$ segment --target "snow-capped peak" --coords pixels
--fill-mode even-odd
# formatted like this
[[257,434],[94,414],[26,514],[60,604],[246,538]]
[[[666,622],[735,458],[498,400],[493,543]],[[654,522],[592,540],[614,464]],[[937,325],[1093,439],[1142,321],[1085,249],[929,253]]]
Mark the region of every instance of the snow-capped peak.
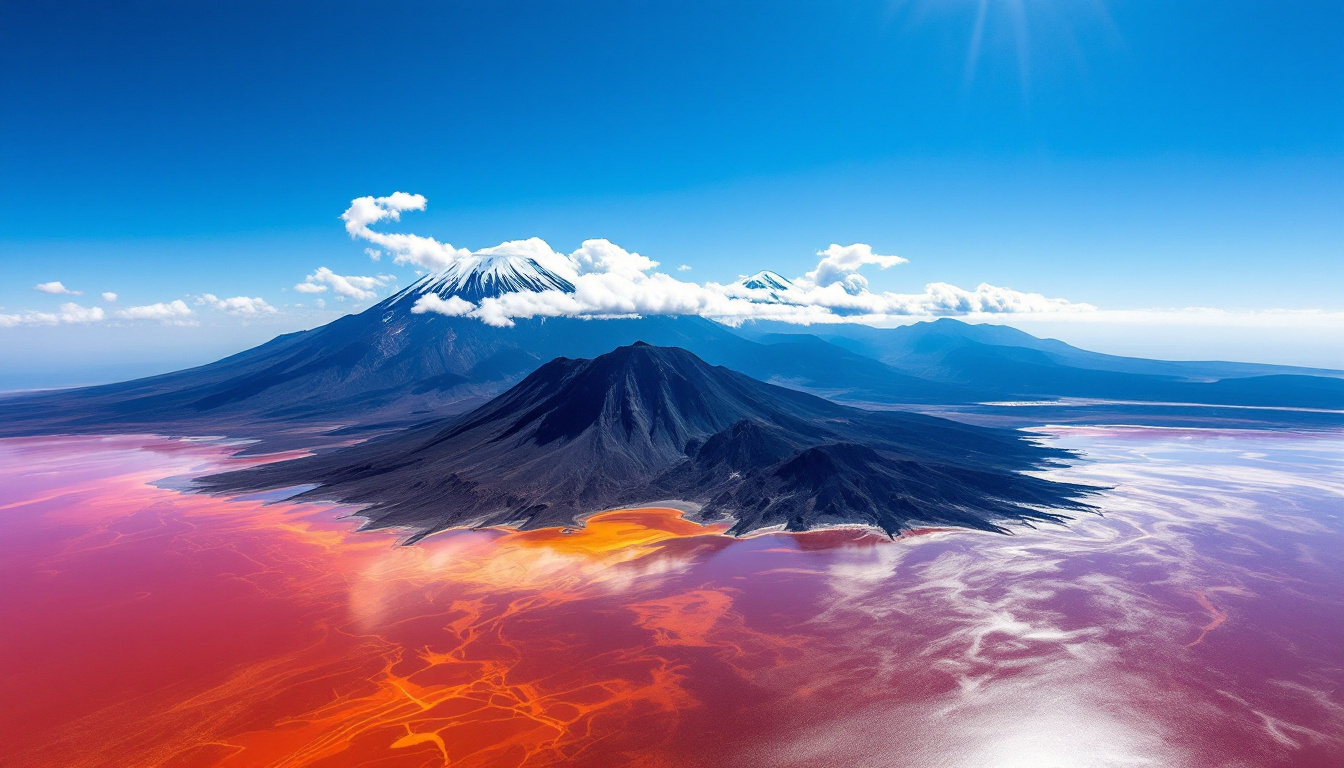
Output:
[[407,288],[398,298],[420,296],[433,293],[445,299],[454,296],[478,304],[481,299],[513,292],[557,290],[572,293],[576,288],[568,279],[542,266],[535,258],[522,254],[495,250],[474,253],[461,259],[444,269],[426,276]]
[[742,278],[738,283],[741,287],[751,290],[783,291],[793,288],[792,282],[778,274],[767,269],[750,276]]

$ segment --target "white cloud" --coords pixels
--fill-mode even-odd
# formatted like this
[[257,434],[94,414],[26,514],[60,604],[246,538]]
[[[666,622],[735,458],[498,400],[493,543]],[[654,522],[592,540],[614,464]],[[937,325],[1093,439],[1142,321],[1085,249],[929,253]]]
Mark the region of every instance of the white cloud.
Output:
[[[129,321],[155,322],[174,325],[195,325],[194,312],[184,300],[179,300],[127,307],[108,312],[97,306],[86,307],[72,302],[61,304],[56,312],[27,311],[15,314],[0,314],[0,327],[11,327],[27,325],[49,325],[97,323],[109,319]],[[263,299],[243,296],[222,299],[212,294],[204,294],[196,298],[196,304],[209,307],[235,316],[250,317],[278,312]],[[114,302],[117,296],[109,292],[102,295],[105,301]]]
[[364,251],[367,256],[373,261],[380,261],[383,254],[381,250],[370,248],[365,248]]
[[[258,297],[239,296],[221,299],[213,294],[207,293],[196,298],[197,305],[204,305],[235,316],[250,317],[262,314],[272,314],[278,311],[263,299]],[[186,305],[180,301],[172,302],[185,309]]]
[[[482,300],[478,305],[439,300],[417,302],[416,311],[475,317],[490,325],[509,326],[517,318],[561,316],[603,318],[661,314],[702,316],[733,324],[761,318],[801,324],[848,322],[878,324],[898,318],[1038,312],[1063,313],[1092,311],[1092,306],[986,284],[969,291],[946,283],[930,283],[919,293],[872,292],[859,270],[870,265],[883,269],[906,262],[902,257],[875,253],[869,244],[829,245],[813,270],[796,279],[790,289],[764,292],[733,285],[688,282],[657,271],[658,262],[603,239],[586,240],[571,254],[558,253],[539,237],[513,241],[472,252],[420,235],[376,232],[370,226],[382,221],[399,221],[402,211],[426,209],[426,198],[399,192],[387,197],[356,198],[342,216],[350,236],[372,243],[393,255],[393,262],[436,271],[459,263],[463,267],[503,256],[529,259],[575,285],[575,291],[514,292]],[[324,268],[295,289],[316,294],[330,285],[330,271]],[[371,291],[373,285],[353,285],[356,290]]]
[[383,234],[370,229],[370,225],[385,220],[399,221],[401,212],[409,210],[425,210],[428,201],[423,196],[397,192],[389,196],[377,198],[370,196],[355,199],[341,217],[350,236],[368,241],[394,254],[394,263],[412,265],[435,271],[446,268],[458,259],[470,255],[469,251],[455,248],[431,238],[408,234]]
[[185,324],[193,313],[186,303],[179,299],[171,302],[163,302],[147,305],[129,307],[115,312],[114,316],[121,319],[154,321],[172,324]]
[[369,225],[385,219],[399,220],[401,212],[409,210],[425,210],[428,201],[423,195],[396,192],[389,196],[376,198],[367,196],[355,199],[341,217],[346,223],[346,229],[353,236],[364,229]]
[[112,303],[116,302],[118,298],[118,294],[114,292],[103,292],[101,295],[102,300],[108,303]]
[[[580,248],[570,255],[570,259],[580,275],[594,273],[614,273],[632,277],[656,268],[659,263],[637,253],[629,252],[605,239],[591,239],[583,242]],[[546,246],[548,253],[550,248]]]
[[106,315],[101,307],[85,307],[72,302],[60,304],[57,312],[26,311],[16,314],[0,314],[0,327],[12,327],[24,325],[84,324],[104,321]]
[[466,316],[476,309],[476,305],[457,296],[452,296],[445,300],[436,294],[426,294],[418,298],[411,310],[414,314],[421,314],[431,312],[448,316]]
[[59,316],[62,323],[89,323],[102,321],[105,317],[104,309],[97,307],[86,307],[73,303],[63,303],[59,309]]
[[483,299],[473,315],[490,325],[509,326],[515,318],[558,316],[608,318],[648,315],[699,315],[734,324],[750,319],[777,319],[789,322],[823,322],[829,311],[822,307],[767,305],[727,295],[722,286],[681,281],[667,274],[635,272],[591,272],[575,275],[571,280],[576,289],[571,293],[554,290],[538,292],[516,292]]
[[377,297],[376,289],[387,284],[394,277],[389,275],[367,276],[344,276],[335,273],[327,267],[321,267],[315,272],[307,276],[304,282],[294,285],[295,290],[304,293],[321,293],[329,289],[340,295],[358,300],[367,300]]
[[813,287],[805,280],[799,280],[792,288],[784,290],[755,291],[733,286],[726,288],[731,294],[749,297],[760,294],[759,301],[769,301],[798,306],[816,306],[828,309],[838,321],[871,323],[894,317],[930,317],[977,314],[1093,311],[1093,306],[983,283],[974,290],[967,290],[945,283],[930,283],[919,293],[872,292],[865,287],[860,290],[853,290],[853,283],[837,282],[825,287]]
[[65,287],[61,281],[50,281],[52,282],[41,283],[34,286],[34,290],[44,293],[56,295],[82,295],[82,291],[72,290]]
[[887,256],[875,254],[869,245],[861,243],[844,246],[832,243],[826,250],[817,252],[817,255],[823,257],[814,270],[806,274],[797,282],[805,283],[822,288],[838,283],[842,284],[848,292],[855,293],[867,289],[867,280],[857,273],[860,268],[867,265],[875,265],[883,269],[909,261],[899,256]]
[[683,264],[677,267],[677,271],[689,271],[693,268],[689,265]]

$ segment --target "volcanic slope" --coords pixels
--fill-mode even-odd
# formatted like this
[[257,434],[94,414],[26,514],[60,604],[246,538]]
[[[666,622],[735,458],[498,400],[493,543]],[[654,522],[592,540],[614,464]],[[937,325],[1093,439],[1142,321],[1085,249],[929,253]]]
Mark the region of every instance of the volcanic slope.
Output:
[[676,499],[698,507],[699,519],[733,518],[736,535],[775,525],[798,531],[841,524],[869,524],[891,534],[914,525],[949,525],[1001,532],[1008,521],[1060,521],[1060,510],[1084,509],[1085,489],[1024,474],[1066,454],[1039,446],[1019,434],[909,413],[866,411],[760,381],[705,362],[686,350],[636,343],[591,359],[555,359],[482,407],[458,417],[315,456],[202,478],[200,488],[221,493],[316,484],[300,496],[359,504],[370,528],[405,527],[414,531],[410,540],[450,527],[510,524],[527,528],[574,525],[585,513]]

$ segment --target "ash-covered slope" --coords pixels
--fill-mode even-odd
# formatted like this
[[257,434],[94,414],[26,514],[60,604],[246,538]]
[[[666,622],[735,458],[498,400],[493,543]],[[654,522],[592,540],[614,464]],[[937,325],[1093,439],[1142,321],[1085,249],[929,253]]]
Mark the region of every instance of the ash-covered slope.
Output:
[[404,526],[416,531],[411,540],[448,527],[507,524],[535,527],[569,525],[588,512],[674,499],[701,505],[701,518],[733,517],[735,534],[781,524],[794,531],[842,523],[870,524],[892,533],[916,523],[1000,530],[1002,521],[1061,519],[1045,508],[1080,509],[1083,489],[1021,474],[1060,455],[1014,433],[913,414],[859,410],[709,365],[685,350],[638,343],[591,359],[555,359],[486,405],[460,417],[325,454],[204,478],[202,488],[222,492],[318,484],[304,496],[361,504],[372,528]]

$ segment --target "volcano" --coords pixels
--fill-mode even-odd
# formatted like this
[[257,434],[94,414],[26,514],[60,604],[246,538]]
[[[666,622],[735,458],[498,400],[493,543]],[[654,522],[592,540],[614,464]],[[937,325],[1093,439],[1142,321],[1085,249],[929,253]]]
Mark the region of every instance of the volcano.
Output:
[[775,272],[765,270],[750,276],[744,277],[735,283],[736,288],[748,291],[753,300],[768,303],[782,303],[784,294],[793,289],[793,283]]
[[384,429],[469,410],[510,387],[553,357],[592,357],[638,340],[686,348],[714,363],[727,363],[750,375],[835,396],[883,402],[961,402],[976,395],[969,387],[933,382],[898,372],[885,363],[814,338],[786,339],[767,344],[750,341],[718,323],[695,316],[591,320],[572,318],[518,319],[513,327],[491,327],[475,319],[414,311],[417,301],[429,295],[473,301],[519,290],[574,290],[567,280],[530,258],[513,253],[474,257],[427,276],[371,308],[311,330],[283,335],[254,348],[201,367],[122,383],[0,398],[0,437],[36,434],[140,431],[163,434],[265,437],[271,447],[282,433],[299,442],[330,429]]
[[[0,437],[60,433],[143,433],[240,437],[263,440],[257,450],[325,444],[349,435],[387,432],[470,410],[511,387],[553,357],[588,358],[639,340],[688,350],[712,364],[725,366],[762,380],[848,402],[945,408],[987,401],[1071,398],[1274,407],[1279,411],[1231,411],[1237,425],[1256,415],[1336,424],[1344,407],[1344,382],[1339,373],[1244,364],[1149,361],[1095,354],[1008,328],[968,325],[949,319],[886,330],[851,325],[816,328],[817,336],[766,323],[737,330],[698,316],[654,316],[622,319],[518,318],[512,327],[492,327],[475,318],[417,310],[428,296],[474,302],[518,291],[572,291],[574,285],[536,259],[517,253],[479,253],[427,276],[369,309],[311,330],[283,335],[252,349],[200,367],[117,384],[0,397]],[[763,303],[777,300],[791,285],[777,274],[762,271],[737,285]],[[1133,415],[1085,411],[1072,419],[1137,418]],[[761,333],[776,326],[789,333]],[[1207,414],[1188,417],[1206,424]]]
[[413,301],[424,295],[433,294],[445,299],[455,296],[473,303],[510,292],[555,290],[568,293],[575,290],[574,285],[562,276],[542,266],[536,259],[514,253],[474,253],[455,262],[445,269],[422,278],[389,300],[388,305],[395,305],[407,300]]
[[691,505],[700,520],[732,519],[734,534],[778,526],[794,531],[844,524],[864,524],[891,534],[914,525],[949,525],[1001,532],[1008,521],[1061,521],[1060,509],[1083,509],[1084,489],[1024,474],[1066,454],[1041,447],[1018,433],[907,413],[866,411],[760,381],[723,367],[713,367],[686,350],[637,343],[591,359],[554,359],[489,403],[464,415],[323,454],[209,477],[199,481],[205,491],[232,492],[315,485],[300,496],[359,504],[370,528],[404,527],[414,531],[410,542],[439,530],[463,526],[516,525],[526,528],[575,525],[587,512],[676,501]]

